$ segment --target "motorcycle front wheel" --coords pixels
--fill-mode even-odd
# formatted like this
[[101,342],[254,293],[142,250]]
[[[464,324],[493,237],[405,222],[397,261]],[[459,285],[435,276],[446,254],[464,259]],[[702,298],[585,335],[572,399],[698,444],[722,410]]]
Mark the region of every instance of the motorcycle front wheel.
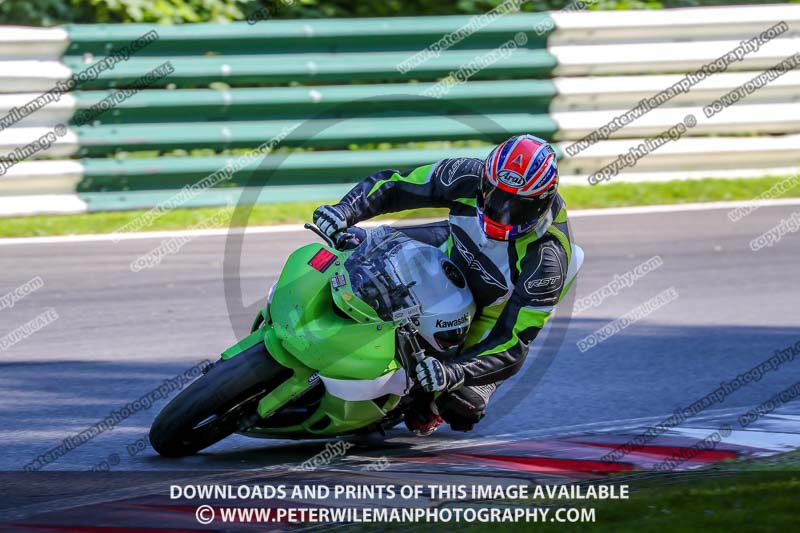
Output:
[[164,407],[152,424],[149,435],[150,443],[155,451],[164,457],[181,457],[191,455],[216,443],[237,431],[244,429],[247,420],[257,418],[256,408],[260,399],[273,390],[292,375],[292,371],[276,362],[269,354],[263,343],[258,344],[229,359],[218,361],[203,375],[192,383]]

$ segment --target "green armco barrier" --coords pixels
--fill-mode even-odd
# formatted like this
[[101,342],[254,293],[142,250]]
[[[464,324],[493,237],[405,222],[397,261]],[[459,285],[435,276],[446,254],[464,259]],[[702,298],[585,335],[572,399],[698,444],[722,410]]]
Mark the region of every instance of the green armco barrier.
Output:
[[[547,113],[550,101],[557,93],[552,80],[507,80],[503,81],[481,81],[455,85],[439,99],[424,95],[435,83],[324,86],[304,87],[239,88],[223,90],[205,89],[148,90],[139,92],[98,117],[97,122],[111,124],[163,122],[238,121],[284,118],[312,118],[321,115],[349,117],[364,116],[389,116],[399,114],[452,114],[470,112],[478,114],[514,112],[524,109],[532,113]],[[111,91],[79,91],[74,93],[78,110],[86,109],[110,95]]]
[[[213,82],[224,82],[230,85],[345,82],[373,82],[407,80],[431,81],[443,78],[476,60],[476,52],[467,50],[455,51],[449,50],[404,74],[396,67],[409,56],[408,52],[317,54],[292,54],[178,57],[160,56],[144,57],[136,56],[115,65],[115,69],[102,71],[97,78],[81,84],[80,89],[116,87],[129,85],[148,72],[152,71],[165,62],[170,60],[175,72],[157,82],[159,86],[173,84],[179,87],[204,87]],[[557,65],[556,58],[545,49],[517,48],[506,54],[497,53],[496,60],[473,72],[470,79],[515,78],[547,77]],[[65,56],[62,61],[75,73],[92,66],[79,57]],[[487,50],[484,54],[493,54],[493,50]]]
[[[319,201],[332,200],[343,196],[356,182],[341,184],[309,186],[305,185],[291,186],[281,186],[247,189],[235,188],[220,188],[206,190],[196,196],[190,197],[181,202],[180,207],[187,208],[212,207],[231,205],[245,205],[301,201]],[[179,194],[180,190],[154,190],[152,191],[131,191],[88,193],[78,193],[79,198],[86,202],[88,212],[114,211],[143,209],[148,209],[167,202]]]
[[[160,38],[72,93],[76,101],[72,122],[85,175],[76,188],[90,211],[145,208],[162,201],[181,188],[216,172],[237,156],[188,157],[106,158],[118,152],[254,148],[294,127],[298,129],[279,143],[281,147],[317,148],[323,151],[273,154],[247,165],[223,184],[192,199],[186,207],[221,205],[238,200],[241,186],[257,187],[257,202],[334,198],[349,188],[352,183],[379,168],[409,169],[447,157],[485,156],[489,146],[452,149],[342,151],[353,143],[389,143],[472,140],[499,142],[514,133],[530,132],[548,137],[558,128],[547,112],[557,90],[549,77],[557,62],[546,49],[546,39],[554,24],[548,14],[518,14],[498,19],[405,72],[403,63],[449,34],[476,22],[473,17],[448,17],[342,20],[265,21],[257,24],[196,24],[172,27],[136,24],[67,26],[71,41],[62,60],[74,73],[85,69],[108,53],[155,29]],[[102,113],[88,125],[82,123],[80,113],[167,61],[171,62],[175,73]],[[436,82],[465,68],[469,82],[443,86]],[[477,57],[482,60],[478,68],[470,68]]]
[[[235,148],[254,148],[273,138],[282,137],[281,146],[293,146],[327,148],[344,147],[351,143],[477,140],[500,142],[511,134],[530,133],[551,139],[559,127],[548,114],[510,113],[499,115],[463,115],[416,117],[400,116],[396,117],[310,120],[306,121],[285,120],[217,123],[109,125],[75,127],[80,146],[77,156],[106,154],[124,151],[170,150],[212,147],[216,149]],[[285,132],[295,129],[286,137]]]
[[[529,133],[563,144],[600,125],[603,113],[618,115],[658,88],[669,72],[686,73],[725,40],[733,45],[762,23],[800,20],[800,7],[764,6],[764,19],[754,20],[749,8],[725,8],[718,12],[697,8],[697,19],[676,11],[629,13],[500,13],[469,16],[278,20],[267,17],[254,23],[160,25],[146,24],[70,25],[41,31],[41,42],[32,40],[27,28],[6,28],[12,58],[19,52],[31,61],[7,61],[8,72],[0,75],[0,107],[12,123],[5,139],[9,150],[18,148],[37,132],[69,121],[69,135],[30,159],[64,157],[64,161],[25,161],[0,182],[0,198],[42,194],[42,201],[25,203],[26,214],[148,208],[240,159],[239,155],[219,155],[226,150],[244,151],[278,141],[276,151],[219,180],[216,187],[192,198],[186,207],[222,205],[237,200],[244,186],[249,201],[265,202],[336,198],[356,181],[379,169],[405,170],[447,157],[485,156],[490,147],[514,134]],[[729,113],[731,125],[703,123],[675,150],[655,156],[635,179],[656,180],[676,169],[684,178],[709,166],[727,173],[732,159],[722,159],[720,152],[740,153],[715,136],[731,136],[731,145],[745,132],[793,133],[789,120],[797,105],[791,98],[795,83],[789,76]],[[594,148],[568,156],[556,149],[564,171],[575,177],[616,155],[622,139],[635,139],[685,116],[678,99]],[[18,122],[11,113],[34,92],[69,78],[70,73],[86,80],[56,104]],[[698,89],[711,95],[739,86],[762,59],[748,56],[712,84]],[[151,32],[159,37],[108,70],[90,68]],[[774,167],[795,165],[795,137],[782,136]],[[173,73],[145,87],[148,74],[169,60]],[[771,50],[793,49],[790,31],[771,44]],[[710,149],[708,161],[697,161],[697,147]],[[141,91],[115,92],[138,81]],[[7,200],[7,213],[18,213],[20,208]]]
[[[485,158],[493,146],[488,146],[436,149],[408,149],[357,151],[296,152],[291,154],[276,154],[265,156],[245,166],[233,176],[227,184],[254,186],[279,186],[305,184],[312,186],[333,186],[343,183],[352,183],[380,169],[408,170],[447,158],[470,157]],[[78,186],[78,192],[126,191],[134,188],[141,190],[178,189],[188,184],[195,183],[223,168],[237,158],[227,156],[205,157],[167,157],[122,159],[106,158],[89,158],[80,160],[84,170],[84,178]],[[558,145],[553,145],[558,157],[562,157]]]
[[[160,26],[145,24],[127,24],[69,25],[63,26],[71,38],[66,54],[81,56],[86,53],[102,56],[111,49],[121,47],[153,29],[157,29],[160,39],[141,51],[139,55],[170,55],[227,54],[376,51],[407,50],[414,53],[435,43],[445,35],[465,27],[475,26],[475,16],[446,16],[442,17],[407,17],[351,19],[269,20],[251,24],[244,22],[221,24],[189,24],[174,26]],[[451,49],[493,49],[512,38],[519,32],[526,33],[530,46],[544,47],[548,36],[554,25],[548,13],[518,13],[513,16],[500,16],[484,27],[453,45]]]
[[[487,157],[491,146],[442,149],[353,151],[297,152],[290,154],[276,154],[265,156],[249,164],[236,173],[227,184],[258,186],[277,186],[302,184],[315,185],[330,185],[355,182],[378,169],[408,170],[449,157]],[[81,160],[84,169],[84,178],[78,186],[78,192],[124,191],[134,188],[140,190],[178,189],[187,184],[195,183],[217,171],[237,157],[214,156],[210,157],[168,157],[132,159],[90,158]]]

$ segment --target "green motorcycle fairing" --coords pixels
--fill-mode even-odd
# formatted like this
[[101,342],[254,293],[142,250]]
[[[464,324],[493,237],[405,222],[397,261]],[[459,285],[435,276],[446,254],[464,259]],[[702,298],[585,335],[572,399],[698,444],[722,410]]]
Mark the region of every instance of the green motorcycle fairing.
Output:
[[268,437],[323,437],[339,435],[363,428],[380,421],[400,400],[400,396],[392,394],[371,400],[348,401],[325,392],[316,411],[300,423],[283,427],[269,427],[269,416],[313,387],[320,386],[319,377],[341,380],[375,380],[399,370],[401,366],[396,359],[395,323],[381,320],[372,308],[352,292],[349,277],[344,267],[345,260],[353,252],[341,252],[320,244],[311,244],[297,250],[289,256],[278,281],[270,305],[260,313],[266,319],[260,328],[222,354],[222,359],[229,359],[260,342],[264,342],[270,355],[279,363],[295,371],[291,377],[261,399],[258,405],[258,414],[265,419],[263,426],[245,431],[246,435]]

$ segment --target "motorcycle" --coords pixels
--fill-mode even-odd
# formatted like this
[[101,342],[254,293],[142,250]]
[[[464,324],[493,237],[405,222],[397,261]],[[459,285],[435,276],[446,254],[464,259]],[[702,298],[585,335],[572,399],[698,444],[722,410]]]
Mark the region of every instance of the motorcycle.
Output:
[[416,364],[432,350],[438,355],[456,352],[463,342],[476,306],[461,271],[440,249],[411,239],[388,225],[369,231],[366,239],[353,249],[337,249],[329,238],[310,224],[305,225],[327,242],[306,245],[291,253],[249,335],[223,352],[221,358],[163,408],[152,425],[149,438],[154,449],[162,456],[179,457],[193,454],[233,434],[274,439],[325,438],[381,432],[399,423],[408,402],[420,388],[410,377]]

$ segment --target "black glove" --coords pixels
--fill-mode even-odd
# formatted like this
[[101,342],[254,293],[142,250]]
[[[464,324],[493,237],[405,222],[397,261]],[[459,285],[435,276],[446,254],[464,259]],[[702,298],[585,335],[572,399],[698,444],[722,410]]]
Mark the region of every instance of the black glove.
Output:
[[352,226],[339,233],[335,239],[335,246],[337,250],[352,250],[367,239],[368,231],[355,226]]
[[460,387],[463,383],[463,374],[459,375],[454,369],[444,364],[440,361],[432,357],[425,357],[415,368],[417,380],[426,392],[450,391]]
[[313,215],[313,222],[323,233],[332,239],[339,233],[346,229],[352,223],[349,222],[350,210],[343,204],[337,204],[333,206],[329,205],[323,205],[317,208]]

